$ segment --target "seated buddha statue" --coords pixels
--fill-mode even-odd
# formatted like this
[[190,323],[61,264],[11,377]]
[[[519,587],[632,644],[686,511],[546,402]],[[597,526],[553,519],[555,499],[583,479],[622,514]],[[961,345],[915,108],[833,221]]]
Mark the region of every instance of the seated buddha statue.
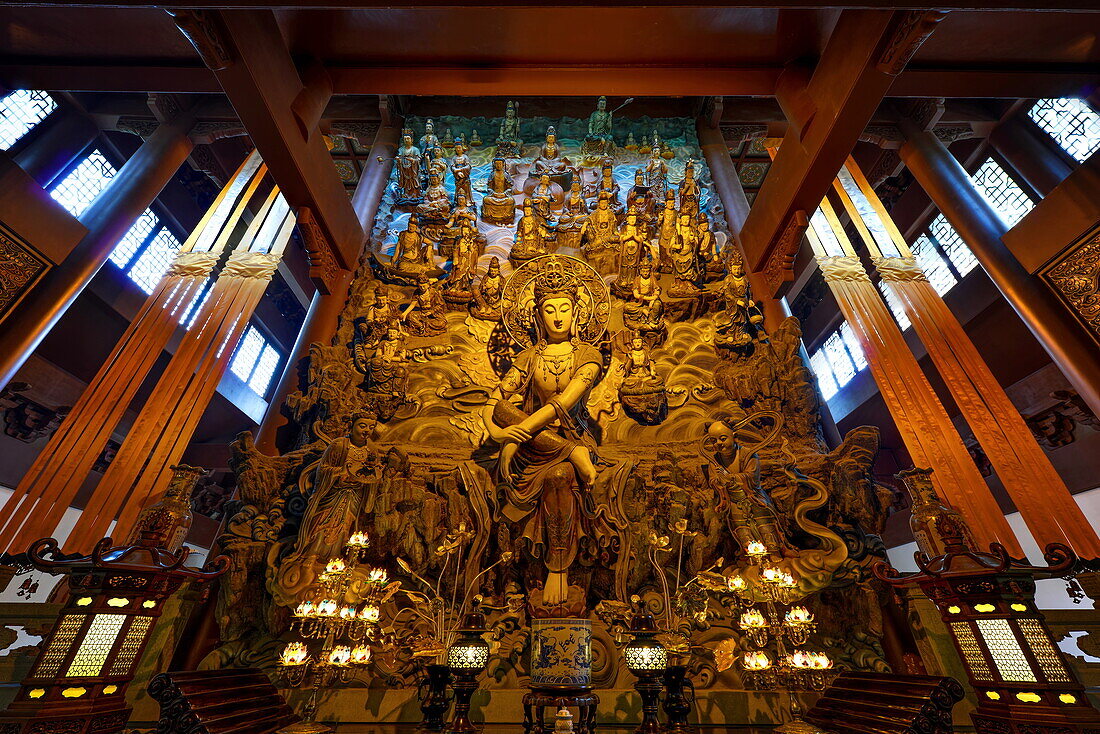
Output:
[[439,175],[433,173],[429,177],[429,184],[424,194],[424,201],[416,209],[417,214],[424,220],[442,223],[448,219],[451,209],[451,204],[446,190]]
[[574,180],[569,191],[565,196],[561,210],[558,215],[557,232],[557,243],[559,248],[566,247],[579,248],[583,226],[589,215],[588,206],[583,194],[579,180]]
[[475,318],[488,321],[499,321],[502,315],[501,308],[505,279],[501,273],[500,260],[494,256],[490,261],[487,271],[480,279],[474,291],[472,304],[469,309],[471,315]]
[[400,235],[388,268],[393,274],[405,279],[417,279],[435,268],[429,245],[425,241],[420,231],[418,218],[414,214],[409,220],[407,227]]
[[682,213],[679,220],[677,235],[669,252],[674,282],[670,290],[670,296],[689,297],[696,296],[700,290],[699,285],[700,277],[698,253],[698,234],[690,215]]
[[596,207],[588,217],[582,228],[582,241],[585,254],[590,255],[609,249],[617,249],[619,241],[617,217],[610,207],[610,196],[601,193]]
[[517,266],[531,259],[548,253],[547,241],[550,236],[550,232],[543,218],[536,213],[532,202],[529,198],[523,204],[523,214],[516,227],[514,242],[509,254],[509,260]]
[[647,334],[655,334],[663,333],[664,326],[662,318],[664,314],[664,305],[661,299],[662,290],[657,275],[654,271],[653,264],[648,258],[643,258],[623,308],[623,323],[629,329]]
[[545,141],[532,165],[531,172],[536,176],[547,174],[552,177],[559,176],[569,173],[572,166],[571,160],[563,156],[557,140],[555,127],[551,126],[547,128]]
[[549,226],[553,226],[554,220],[554,210],[556,201],[561,199],[561,189],[551,181],[549,174],[543,173],[530,196],[530,200],[533,204],[535,211]]
[[476,208],[464,194],[460,193],[456,195],[455,205],[452,209],[442,231],[442,236],[439,242],[439,255],[450,256],[456,240],[460,234],[464,226],[469,226],[477,233],[477,215]]
[[589,117],[588,122],[587,133],[582,146],[582,155],[587,165],[597,162],[601,157],[613,154],[614,150],[614,143],[612,135],[613,119],[612,112],[607,110],[607,100],[605,96],[600,96],[597,102],[597,108]]
[[495,225],[512,226],[515,222],[516,205],[514,195],[514,184],[512,179],[505,168],[505,158],[498,157],[493,160],[492,169],[487,181],[487,192],[482,201],[481,216],[484,221]]
[[614,178],[613,167],[610,159],[605,159],[601,168],[601,175],[597,185],[596,194],[597,198],[596,207],[601,199],[606,195],[611,209],[618,218],[625,214],[626,206],[620,199],[620,187]]
[[406,330],[411,336],[422,337],[438,336],[446,331],[446,308],[438,281],[424,277],[418,280],[412,301],[406,308],[402,316]]

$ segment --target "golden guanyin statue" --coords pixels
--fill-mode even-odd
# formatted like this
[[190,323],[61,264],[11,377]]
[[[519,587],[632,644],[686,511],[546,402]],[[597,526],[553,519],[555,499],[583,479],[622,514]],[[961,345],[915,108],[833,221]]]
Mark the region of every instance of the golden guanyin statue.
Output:
[[[728,525],[742,550],[752,541],[763,543],[773,555],[781,555],[785,545],[774,503],[761,486],[761,461],[757,452],[777,437],[782,424],[782,417],[778,413],[761,412],[740,419],[730,414],[720,413],[704,426],[703,448],[709,462],[704,468],[707,480],[719,497],[718,512],[726,517]],[[771,423],[770,428],[761,428],[760,423]]]
[[505,167],[505,159],[497,156],[493,161],[491,171],[487,181],[487,194],[482,198],[481,214],[482,220],[488,223],[505,226],[512,226],[515,222],[516,205],[514,195],[514,182]]
[[381,458],[371,439],[377,423],[377,417],[370,412],[352,415],[349,435],[333,440],[324,451],[317,466],[312,493],[299,527],[298,540],[292,555],[285,560],[283,564],[300,564],[325,563],[341,554],[362,507],[369,501],[368,493],[381,468]]
[[514,242],[509,254],[509,259],[514,265],[548,253],[548,240],[551,234],[544,219],[536,212],[532,201],[528,199],[523,202],[523,214],[516,227]]
[[429,177],[429,185],[424,195],[424,201],[416,209],[417,213],[422,220],[444,223],[449,217],[451,206],[448,194],[438,174],[432,173]]
[[558,216],[556,241],[559,248],[563,247],[580,248],[583,227],[589,216],[588,206],[579,180],[575,179],[565,197]]
[[422,191],[420,171],[421,167],[421,151],[413,143],[412,134],[405,134],[402,139],[402,144],[397,151],[396,160],[396,165],[398,173],[397,186],[399,192],[396,200],[397,204],[415,204],[420,202],[422,198]]
[[468,201],[473,201],[472,185],[471,181],[472,163],[467,153],[467,149],[461,138],[454,147],[454,154],[450,162],[450,166],[455,188],[456,202],[459,195],[464,195]]
[[486,273],[482,275],[474,292],[474,298],[469,310],[473,317],[486,321],[499,321],[501,317],[501,304],[505,281],[501,271],[500,260],[494,256],[490,261]]
[[[582,281],[575,272],[586,265],[575,259],[554,255],[530,262],[513,273],[506,287],[506,323],[513,338],[529,345],[515,357],[482,414],[489,437],[500,446],[497,471],[506,503],[501,513],[515,525],[533,555],[542,560],[549,572],[542,591],[544,606],[560,605],[568,598],[568,572],[579,551],[583,537],[593,537],[596,508],[591,491],[598,475],[593,458],[595,448],[586,401],[587,395],[603,374],[603,356],[590,341],[602,334],[608,307],[607,294],[591,291],[601,283],[597,277]],[[525,324],[533,324],[534,334],[527,332]]]
[[671,265],[674,282],[670,290],[670,295],[680,297],[689,297],[697,295],[700,291],[700,274],[698,252],[698,235],[691,217],[688,213],[681,213],[677,229],[677,235],[668,254]]

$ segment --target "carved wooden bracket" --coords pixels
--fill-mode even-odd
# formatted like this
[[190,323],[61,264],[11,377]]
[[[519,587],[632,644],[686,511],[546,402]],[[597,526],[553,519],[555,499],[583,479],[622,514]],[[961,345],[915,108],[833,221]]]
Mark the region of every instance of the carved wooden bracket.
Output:
[[310,263],[309,276],[320,292],[328,296],[332,291],[337,277],[341,269],[333,252],[332,245],[309,207],[300,207],[298,214],[298,228],[305,251]]
[[922,44],[935,30],[936,26],[946,15],[946,11],[935,11],[913,10],[900,13],[900,17],[879,58],[877,68],[884,73],[894,76],[900,74]]
[[165,11],[174,19],[176,25],[196,50],[206,66],[213,71],[224,70],[234,63],[235,59],[226,40],[226,32],[216,11],[195,9],[191,10],[180,10],[174,9]]
[[770,296],[774,298],[781,297],[788,286],[794,279],[794,263],[809,222],[806,212],[800,209],[794,212],[770,248],[772,255],[768,257],[762,274],[765,283],[770,291]]

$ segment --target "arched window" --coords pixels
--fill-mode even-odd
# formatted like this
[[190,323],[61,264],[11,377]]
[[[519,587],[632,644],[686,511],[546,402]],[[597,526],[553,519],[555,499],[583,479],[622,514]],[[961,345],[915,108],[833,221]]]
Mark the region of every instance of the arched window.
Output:
[[1082,163],[1100,148],[1100,114],[1085,101],[1078,98],[1039,99],[1028,111],[1027,115],[1073,158]]
[[0,150],[7,150],[56,109],[57,104],[48,93],[38,90],[16,90],[0,99]]

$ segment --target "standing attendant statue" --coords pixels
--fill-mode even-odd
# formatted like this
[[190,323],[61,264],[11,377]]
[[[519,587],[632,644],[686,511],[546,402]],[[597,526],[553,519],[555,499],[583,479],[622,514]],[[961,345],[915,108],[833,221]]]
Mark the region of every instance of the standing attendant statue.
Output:
[[434,130],[434,122],[430,119],[425,122],[425,134],[419,139],[419,147],[422,157],[422,165],[421,172],[422,176],[427,177],[430,170],[430,165],[434,157],[433,152],[436,148],[441,150],[441,143]]
[[473,202],[473,197],[471,181],[472,163],[467,154],[467,148],[461,139],[455,144],[454,153],[450,165],[455,187],[455,196],[464,195],[468,201]]
[[420,173],[421,161],[421,151],[413,143],[412,134],[405,134],[402,139],[402,144],[397,153],[396,162],[398,173],[397,187],[398,193],[396,203],[400,205],[419,204],[422,199],[422,189]]

